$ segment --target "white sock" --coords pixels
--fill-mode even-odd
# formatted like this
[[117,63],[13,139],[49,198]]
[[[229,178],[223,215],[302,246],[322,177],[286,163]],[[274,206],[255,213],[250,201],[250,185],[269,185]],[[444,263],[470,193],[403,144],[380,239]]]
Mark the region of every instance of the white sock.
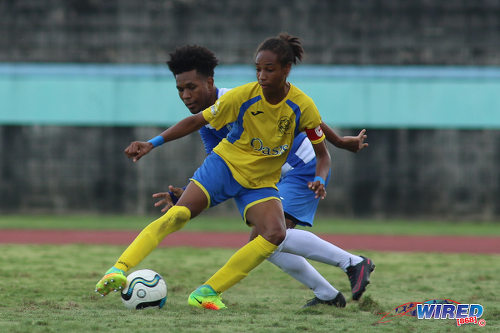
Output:
[[355,265],[362,261],[361,257],[352,254],[320,238],[314,234],[308,231],[297,229],[287,229],[287,233],[284,241],[280,245],[277,250],[298,255],[310,259],[331,265],[337,266],[346,272],[348,266]]
[[322,300],[332,300],[337,296],[338,292],[307,260],[300,256],[282,252],[276,251],[267,259],[272,263],[297,280],[309,288],[314,292],[315,296]]

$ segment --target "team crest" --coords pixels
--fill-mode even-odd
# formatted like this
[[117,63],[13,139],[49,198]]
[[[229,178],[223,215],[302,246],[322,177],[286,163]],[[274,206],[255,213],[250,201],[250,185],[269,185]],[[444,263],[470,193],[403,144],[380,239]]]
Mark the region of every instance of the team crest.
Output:
[[278,122],[278,129],[281,134],[281,135],[288,134],[290,129],[291,123],[289,118],[285,116],[285,117],[280,118],[280,119]]

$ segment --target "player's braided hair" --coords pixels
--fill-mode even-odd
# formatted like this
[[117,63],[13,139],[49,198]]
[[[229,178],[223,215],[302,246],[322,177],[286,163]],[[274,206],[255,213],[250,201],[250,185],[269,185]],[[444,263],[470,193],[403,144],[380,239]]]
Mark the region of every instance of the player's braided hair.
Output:
[[195,45],[187,45],[177,48],[174,52],[169,54],[171,59],[166,62],[174,76],[181,73],[195,69],[199,73],[209,77],[214,77],[214,69],[217,65],[218,61],[213,52],[208,49],[207,48]]
[[300,40],[298,37],[290,35],[287,33],[281,33],[276,37],[272,37],[267,39],[258,46],[257,53],[264,50],[268,50],[271,51],[277,55],[281,65],[285,65],[289,63],[297,64],[297,62],[301,61],[303,56],[304,51]]

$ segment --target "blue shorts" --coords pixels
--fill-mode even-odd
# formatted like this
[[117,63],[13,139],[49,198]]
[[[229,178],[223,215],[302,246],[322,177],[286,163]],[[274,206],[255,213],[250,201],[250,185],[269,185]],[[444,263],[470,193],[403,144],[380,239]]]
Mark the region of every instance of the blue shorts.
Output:
[[[315,193],[308,188],[307,183],[314,180],[316,169],[315,163],[309,163],[304,166],[289,171],[280,181],[277,185],[285,214],[286,218],[290,218],[297,224],[304,226],[312,227],[318,204],[320,199],[315,197]],[[328,184],[330,177],[330,172],[325,182],[325,186]]]
[[212,152],[206,158],[202,165],[196,171],[191,179],[196,185],[200,187],[206,195],[208,200],[208,207],[213,207],[233,197],[242,217],[246,222],[245,216],[247,209],[256,204],[272,199],[279,199],[278,191],[274,188],[270,187],[255,189],[249,189],[242,186],[235,180],[230,170],[223,159],[217,154]]

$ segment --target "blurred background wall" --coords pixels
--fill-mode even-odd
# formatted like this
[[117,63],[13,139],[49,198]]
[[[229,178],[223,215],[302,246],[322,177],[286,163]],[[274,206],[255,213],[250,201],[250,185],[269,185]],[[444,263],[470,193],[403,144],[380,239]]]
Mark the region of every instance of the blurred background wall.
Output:
[[[329,146],[333,161],[333,176],[326,201],[321,203],[319,213],[328,216],[353,217],[500,220],[500,130],[500,0],[424,1],[373,0],[361,1],[280,1],[276,0],[236,1],[131,1],[3,0],[0,4],[0,213],[157,213],[152,206],[151,194],[165,189],[168,184],[183,185],[203,160],[204,152],[197,134],[164,146],[134,165],[124,157],[123,150],[131,140],[147,140],[187,114],[176,94],[174,81],[164,63],[177,45],[190,44],[206,45],[217,54],[221,64],[216,73],[218,87],[229,87],[254,80],[252,65],[255,48],[265,38],[284,31],[302,37],[306,54],[305,62],[293,69],[290,80],[315,99],[325,121],[343,135],[355,135],[363,128],[367,128],[370,147],[355,155]],[[233,211],[230,203],[218,211]]]
[[200,43],[216,51],[223,64],[251,62],[257,44],[268,36],[284,30],[303,37],[308,62],[327,64],[359,64],[498,65],[500,56],[498,52],[500,3],[496,0],[456,0],[446,1],[414,0],[364,0],[342,1],[316,0],[311,1],[293,0],[216,1],[200,0],[120,0],[2,0],[0,4],[2,34],[0,44],[2,61],[47,62],[163,63],[169,51],[183,43]]

